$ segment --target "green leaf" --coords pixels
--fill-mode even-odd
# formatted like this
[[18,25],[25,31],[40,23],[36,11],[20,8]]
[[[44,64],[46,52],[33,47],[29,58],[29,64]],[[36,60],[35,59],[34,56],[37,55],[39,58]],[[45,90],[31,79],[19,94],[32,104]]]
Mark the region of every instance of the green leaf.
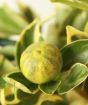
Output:
[[[66,17],[65,16],[65,14],[63,14],[63,18],[64,16],[65,17],[65,19],[64,20],[60,27],[61,27],[59,34],[62,35],[66,34],[66,26],[73,23],[75,18],[78,16],[76,15],[79,15],[81,11],[80,10],[75,8],[74,10],[74,8],[70,8],[70,9],[67,14],[66,9],[65,11],[67,15]],[[61,17],[59,15],[58,19],[59,19],[60,20],[62,19],[60,19],[59,18]]]
[[32,83],[23,76],[21,72],[15,72],[13,73],[12,73],[5,77],[4,78],[6,81],[7,82],[13,85],[15,84],[15,86],[19,89],[20,89],[25,92],[28,93],[34,94],[35,93],[38,91],[38,86],[37,85]]
[[1,76],[0,78],[0,89],[5,88],[6,84],[6,82]]
[[3,7],[0,7],[0,38],[6,38],[10,36],[10,35],[14,35],[15,33],[15,35],[20,33],[23,28],[28,24],[21,16],[13,11],[11,11],[11,10],[8,6],[4,5]]
[[25,94],[25,93],[21,91],[17,94],[17,98],[20,99],[21,99],[19,103],[17,104],[14,105],[36,105],[37,102],[40,96],[40,92],[38,92],[35,94]]
[[21,34],[20,38],[17,44],[16,53],[16,57],[18,65],[19,67],[20,63],[20,58],[22,53],[30,44],[34,42],[34,35],[35,25],[37,21],[36,18],[32,23],[27,26],[26,29],[23,30]]
[[29,95],[34,95],[32,94],[26,93],[19,89],[17,90],[17,94],[16,94],[18,99],[21,100],[22,100],[26,97],[31,96]]
[[63,3],[73,7],[76,8],[84,10],[87,10],[88,12],[88,1],[78,0],[50,0],[53,2]]
[[87,66],[84,66],[86,65],[79,63],[74,64],[70,69],[70,72],[68,74],[65,78],[63,77],[60,85],[57,90],[59,94],[63,94],[69,92],[67,91],[71,90],[76,87],[84,81],[88,76],[88,70]]
[[70,105],[64,101],[60,101],[60,100],[53,102],[48,100],[41,103],[43,104],[40,105]]
[[59,77],[58,81],[54,81],[40,85],[39,84],[39,89],[43,92],[49,94],[53,94],[56,90],[60,84],[61,80],[60,82],[60,78]]
[[88,39],[83,39],[81,40],[75,41],[68,45],[64,46],[61,50],[63,61],[63,66],[62,71],[66,71],[67,70],[75,63],[81,63],[86,64],[88,61]]
[[18,68],[11,63],[13,62],[11,62],[2,55],[0,53],[0,76],[5,75],[8,73],[10,73],[14,71],[18,71]]
[[35,42],[37,42],[43,40],[42,36],[41,38],[40,27],[40,22],[38,22],[38,19],[35,19],[32,23],[27,26],[22,32],[19,40],[17,44],[16,55],[17,62],[19,67],[20,65],[20,58],[23,51],[31,44]]
[[72,26],[82,31],[84,31],[84,28],[88,20],[88,12],[86,11],[80,11],[82,12],[75,17],[77,18],[74,18],[74,20],[72,24]]
[[63,99],[62,97],[57,94],[52,94],[54,95],[48,94],[46,94],[42,93],[39,98],[37,103],[35,104],[38,105],[68,105],[68,104],[67,100]]
[[84,30],[84,32],[87,32],[88,34],[88,22],[87,20]]
[[72,41],[82,39],[88,39],[88,33],[86,32],[81,31],[73,27],[68,25],[67,27],[66,25],[67,38],[67,44],[70,44]]
[[11,45],[15,45],[16,43],[17,42],[13,40],[0,38],[0,45],[2,46]]
[[38,93],[34,94],[25,94],[24,92],[20,91],[18,91],[18,96],[17,94],[18,98],[19,100],[20,98],[20,103],[16,104],[17,105],[30,105],[28,104],[33,105],[44,105],[42,104],[47,105],[68,105],[68,102],[67,101],[62,99],[59,95],[55,94],[51,95],[50,93],[50,95],[42,93],[39,91]]
[[4,56],[9,58],[10,59],[14,59],[15,58],[16,46],[14,45],[7,45],[5,46],[0,46],[0,54],[3,54]]
[[29,6],[22,4],[24,3],[18,2],[17,1],[18,6],[22,13],[22,14],[28,22],[28,23],[33,21],[36,15],[37,14],[33,11],[32,10]]

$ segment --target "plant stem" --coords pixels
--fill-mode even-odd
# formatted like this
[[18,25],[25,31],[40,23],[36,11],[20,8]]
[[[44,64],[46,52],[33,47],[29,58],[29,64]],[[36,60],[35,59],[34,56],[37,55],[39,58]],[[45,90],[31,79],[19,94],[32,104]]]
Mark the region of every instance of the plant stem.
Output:
[[4,89],[1,89],[0,92],[0,97],[1,105],[6,105],[5,100],[5,98]]
[[82,1],[70,0],[50,0],[53,2],[58,2],[66,4],[76,8],[78,8],[83,10],[87,10],[88,12],[88,4],[86,2]]

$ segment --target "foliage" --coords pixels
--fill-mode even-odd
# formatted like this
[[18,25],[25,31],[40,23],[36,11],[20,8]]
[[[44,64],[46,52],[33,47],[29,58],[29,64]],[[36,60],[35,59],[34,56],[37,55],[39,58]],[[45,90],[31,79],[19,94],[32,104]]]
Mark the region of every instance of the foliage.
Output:
[[[58,5],[54,5],[57,6],[54,16],[46,17],[48,18],[41,19],[29,8],[26,6],[22,4],[18,4],[19,7],[22,12],[22,15],[19,14],[14,12],[14,16],[12,11],[6,6],[7,7],[4,6],[0,8],[0,101],[1,105],[55,105],[71,105],[69,100],[68,100],[67,96],[71,91],[71,90],[75,91],[81,95],[86,99],[86,96],[88,99],[88,44],[88,9],[87,0],[83,1],[84,0],[52,0],[50,1],[67,4],[69,6],[62,7],[58,10]],[[33,52],[28,50],[27,49],[32,45],[30,44],[34,44],[39,43],[39,45],[31,49],[34,51],[39,48],[41,42],[45,42],[48,44],[57,48],[62,57],[63,65],[62,64],[62,62],[60,62],[61,70],[57,73],[58,77],[54,79],[47,82],[38,84],[34,83],[26,78],[22,72],[23,67],[24,66],[20,67],[20,60],[25,51],[29,54]],[[58,59],[58,55],[54,53],[52,53],[56,51],[50,51],[54,48],[50,49],[49,47],[49,51],[46,51],[47,58],[47,62],[51,61],[50,62],[51,65],[55,64],[55,65],[59,63],[54,59]],[[55,19],[55,23],[53,25],[51,22],[51,27],[47,26],[47,33],[48,33],[45,38],[42,31],[44,24],[49,22],[50,19]],[[12,40],[11,37],[16,35],[20,35],[18,40]],[[41,56],[37,56],[37,60],[38,59],[42,62],[42,59],[39,59],[40,57]],[[49,70],[46,66],[46,71],[42,72],[44,73],[49,71]],[[53,72],[54,74],[55,70],[56,70],[54,66]],[[48,47],[46,46],[42,46],[46,49]],[[25,61],[29,61],[27,57]],[[27,64],[27,68],[31,68]],[[44,58],[43,63],[46,63]],[[26,63],[24,62],[22,61],[22,63]],[[45,79],[47,78],[42,78]]]

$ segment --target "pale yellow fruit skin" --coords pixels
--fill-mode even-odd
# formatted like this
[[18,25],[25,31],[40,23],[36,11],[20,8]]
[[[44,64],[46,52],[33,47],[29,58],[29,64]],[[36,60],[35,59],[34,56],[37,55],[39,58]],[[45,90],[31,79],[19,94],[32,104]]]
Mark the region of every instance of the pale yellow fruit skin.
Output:
[[21,56],[20,63],[21,70],[24,76],[30,81],[37,84],[42,84],[56,79],[59,75],[59,73],[62,67],[62,59],[61,54],[59,50],[56,46],[49,44],[48,44],[45,42],[38,42],[40,43],[35,43],[31,45],[23,52]]

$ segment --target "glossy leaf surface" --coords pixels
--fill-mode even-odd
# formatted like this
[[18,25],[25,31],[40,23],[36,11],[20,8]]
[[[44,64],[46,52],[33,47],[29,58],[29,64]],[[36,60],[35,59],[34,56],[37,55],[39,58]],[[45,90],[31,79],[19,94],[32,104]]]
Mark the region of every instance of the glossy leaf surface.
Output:
[[4,78],[6,81],[6,82],[16,86],[17,88],[22,90],[23,91],[27,93],[36,93],[38,91],[37,86],[37,85],[32,83],[23,76],[21,72],[14,72],[16,73],[12,73],[8,75],[8,76]]
[[61,83],[57,90],[59,94],[63,94],[69,92],[67,91],[71,90],[80,84],[87,78],[88,74],[88,70],[87,66],[84,66],[86,65],[79,63],[77,63],[73,65],[70,69],[69,74],[68,72],[67,77],[65,74],[66,77],[63,76]]
[[81,40],[75,41],[68,45],[64,46],[61,50],[63,61],[63,66],[62,71],[66,71],[67,70],[75,63],[81,63],[86,64],[88,61],[88,39],[83,39]]

